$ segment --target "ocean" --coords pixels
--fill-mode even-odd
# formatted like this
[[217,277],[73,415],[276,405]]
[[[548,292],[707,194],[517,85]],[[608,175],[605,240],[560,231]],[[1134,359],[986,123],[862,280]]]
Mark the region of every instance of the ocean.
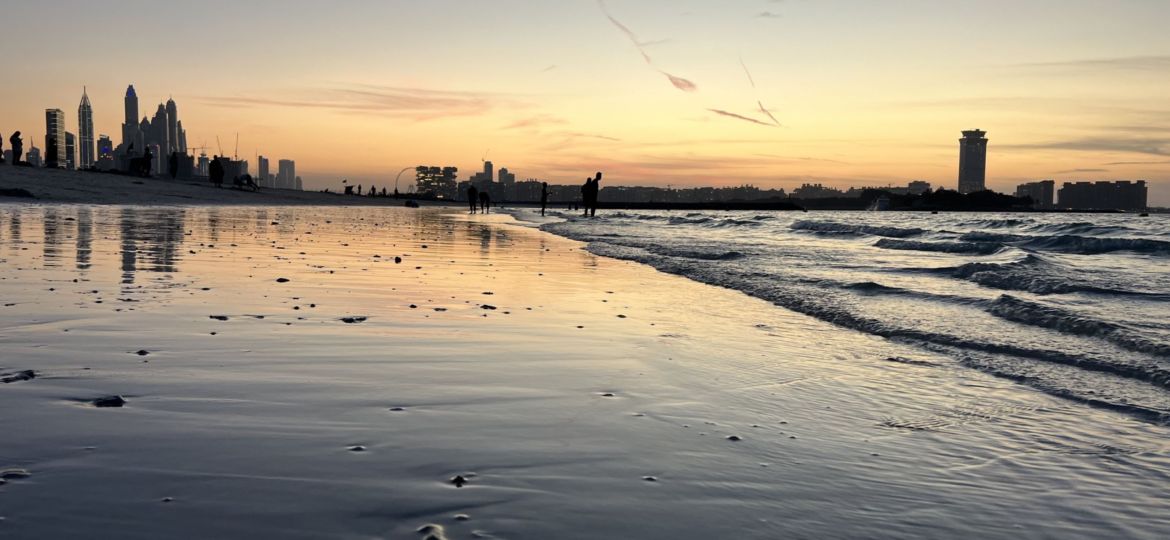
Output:
[[589,220],[564,212],[563,221],[544,223],[541,229],[586,243],[595,254],[638,262],[697,281],[742,292],[790,310],[851,330],[908,344],[922,351],[950,356],[968,367],[1005,377],[1055,395],[1119,411],[1156,423],[1170,422],[1170,239],[1170,216],[1142,217],[1120,214],[813,212],[808,213],[613,211]]

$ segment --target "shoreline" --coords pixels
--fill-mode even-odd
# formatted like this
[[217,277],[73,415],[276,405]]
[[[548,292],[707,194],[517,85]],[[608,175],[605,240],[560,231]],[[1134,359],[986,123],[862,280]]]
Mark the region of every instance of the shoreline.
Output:
[[[30,473],[0,486],[0,531],[21,539],[119,530],[123,537],[413,537],[421,526],[443,527],[451,537],[576,538],[844,537],[907,538],[958,536],[975,529],[988,538],[1124,536],[1153,537],[1170,530],[1159,501],[1170,454],[1166,429],[1070,402],[964,367],[954,359],[843,329],[736,292],[584,251],[584,245],[497,214],[472,216],[450,209],[371,209],[359,216],[336,208],[130,207],[0,206],[0,291],[12,306],[0,309],[1,373],[32,369],[36,378],[0,385],[0,408],[22,419],[0,451],[0,467]],[[112,394],[126,397],[124,408],[95,408],[90,400]],[[1125,507],[1099,492],[1100,486],[1124,486]]]
[[[167,178],[140,178],[121,174],[81,171],[72,171],[0,165],[0,190],[24,190],[32,194],[33,198],[0,196],[0,203],[74,204],[109,206],[125,205],[260,206],[348,206],[381,207],[404,206],[408,198],[349,196],[338,193],[268,189],[253,192],[229,187],[217,188],[205,181],[193,180],[174,180]],[[443,202],[416,200],[422,206],[448,205]]]

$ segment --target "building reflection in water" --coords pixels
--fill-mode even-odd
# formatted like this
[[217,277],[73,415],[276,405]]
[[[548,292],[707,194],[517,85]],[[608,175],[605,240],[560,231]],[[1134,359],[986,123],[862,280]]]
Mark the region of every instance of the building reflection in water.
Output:
[[61,222],[58,211],[55,207],[45,207],[43,211],[42,223],[43,227],[43,242],[42,246],[43,260],[43,267],[48,268],[59,266],[61,234],[60,235]]
[[88,208],[79,208],[77,216],[76,259],[76,268],[79,270],[87,270],[91,267],[92,251],[93,219],[92,211]]
[[185,210],[180,208],[164,208],[154,209],[122,208],[119,214],[121,237],[122,284],[134,284],[140,261],[144,263],[141,270],[150,272],[171,273],[179,272],[177,264],[184,237]]

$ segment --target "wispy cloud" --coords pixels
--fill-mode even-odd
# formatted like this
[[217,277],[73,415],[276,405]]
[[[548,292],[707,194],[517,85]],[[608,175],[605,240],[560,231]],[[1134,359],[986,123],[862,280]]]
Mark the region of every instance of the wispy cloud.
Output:
[[1170,155],[1170,139],[1123,139],[1089,138],[1076,140],[1023,144],[1013,144],[999,145],[998,148],[1032,150],[1054,150],[1092,152],[1119,152],[1165,156]]
[[498,107],[519,105],[514,99],[498,94],[419,88],[358,85],[344,88],[312,89],[301,92],[295,97],[215,96],[202,96],[195,99],[210,105],[226,107],[289,107],[325,109],[348,113],[377,114],[422,120],[450,117],[480,115]]
[[781,18],[783,15],[769,11],[763,11],[754,16],[757,18]]
[[1105,165],[1110,166],[1129,166],[1152,165],[1170,165],[1170,160],[1165,161],[1122,161],[1105,163]]
[[1016,64],[1018,67],[1047,69],[1048,68],[1064,69],[1109,70],[1122,70],[1159,71],[1165,74],[1170,74],[1170,55],[1151,55],[1147,56],[1135,56],[1100,58]]
[[547,114],[540,114],[534,116],[518,119],[504,127],[503,129],[510,129],[533,128],[552,125],[562,125],[570,123],[562,118]]
[[1075,168],[1066,170],[1056,171],[1056,174],[1085,173],[1109,172],[1109,169],[1097,168]]

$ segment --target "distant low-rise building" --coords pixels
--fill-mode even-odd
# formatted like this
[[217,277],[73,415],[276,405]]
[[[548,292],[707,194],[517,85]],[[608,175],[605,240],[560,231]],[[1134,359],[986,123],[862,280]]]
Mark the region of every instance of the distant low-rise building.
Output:
[[819,184],[808,184],[806,183],[792,191],[792,198],[803,199],[816,199],[827,198],[846,197],[845,191]]
[[1148,192],[1147,182],[1143,180],[1133,181],[1065,182],[1059,191],[1059,206],[1062,208],[1080,210],[1143,210],[1147,208]]
[[1027,183],[1018,185],[1015,194],[1018,197],[1026,197],[1032,199],[1035,209],[1050,209],[1054,207],[1055,180],[1042,180],[1040,181]]

